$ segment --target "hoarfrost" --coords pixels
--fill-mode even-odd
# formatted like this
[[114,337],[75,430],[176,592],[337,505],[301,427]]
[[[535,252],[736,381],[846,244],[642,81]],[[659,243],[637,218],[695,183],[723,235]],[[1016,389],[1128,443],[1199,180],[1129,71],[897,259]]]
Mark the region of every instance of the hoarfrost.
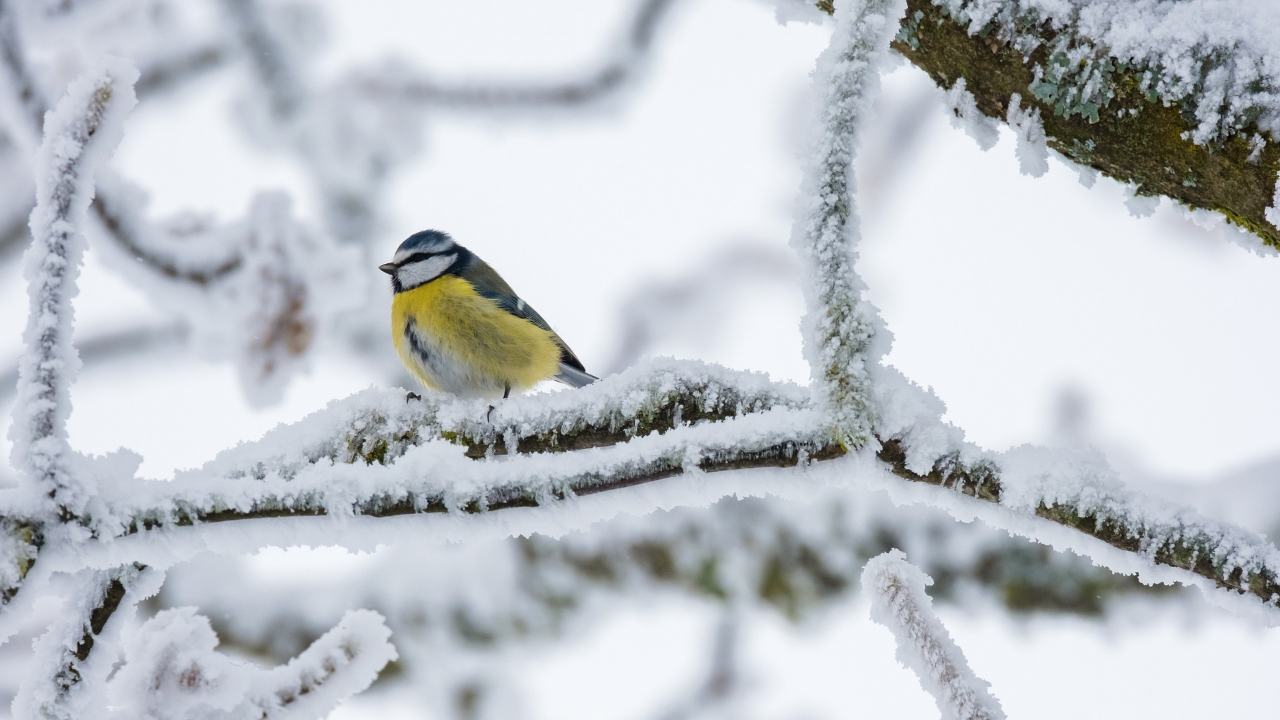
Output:
[[1140,193],[1140,188],[1133,186],[1127,186],[1126,192],[1125,206],[1132,216],[1140,218],[1150,217],[1158,209],[1161,199],[1160,195],[1145,195]]
[[879,71],[905,9],[905,0],[850,0],[837,5],[834,37],[816,64],[815,87],[818,94],[819,127],[809,136],[816,138],[802,191],[804,207],[794,227],[792,242],[808,269],[809,282],[805,283],[807,310],[803,325],[804,344],[818,405],[832,420],[838,440],[850,446],[861,446],[872,438],[869,374],[884,352],[885,339],[874,338],[881,323],[874,309],[864,298],[864,286],[854,270],[859,231],[855,200],[855,160],[861,122],[879,90]]
[[[119,648],[118,635],[132,620],[137,603],[157,593],[163,578],[162,574],[133,565],[101,571],[84,571],[65,579],[67,587],[55,620],[35,642],[34,656],[11,706],[15,717],[70,720],[101,715],[101,687],[117,661]],[[103,625],[98,618],[100,609],[110,607]],[[81,654],[89,649],[96,651],[86,657]]]
[[70,85],[64,97],[45,119],[45,135],[37,155],[36,204],[30,219],[33,242],[23,259],[31,309],[24,335],[25,350],[19,364],[19,381],[10,436],[13,441],[13,462],[30,486],[49,496],[53,507],[78,516],[95,492],[67,470],[69,448],[66,426],[71,407],[70,386],[81,363],[72,342],[74,315],[71,299],[77,292],[76,284],[85,247],[83,231],[88,207],[94,195],[93,174],[121,139],[123,118],[137,101],[132,90],[139,73],[125,62],[109,58]]
[[966,83],[964,77],[959,77],[951,88],[947,90],[944,97],[953,127],[964,130],[985,152],[995,146],[999,137],[998,125],[978,109],[975,98],[966,88]]
[[1274,29],[1280,22],[1280,5],[1247,0],[1031,0],[936,0],[952,17],[965,24],[972,35],[992,33],[1027,56],[1047,45],[1046,60],[1034,68],[1033,90],[1065,113],[1094,117],[1115,98],[1112,74],[1121,64],[1134,67],[1145,77],[1143,88],[1168,104],[1182,103],[1197,122],[1190,139],[1202,145],[1224,139],[1253,125],[1274,135],[1280,134],[1280,56],[1274,38]]
[[1020,164],[1021,173],[1033,177],[1043,176],[1048,171],[1048,152],[1044,130],[1038,109],[1021,107],[1021,94],[1014,93],[1010,99],[1006,120],[1015,133],[1017,141],[1015,152]]

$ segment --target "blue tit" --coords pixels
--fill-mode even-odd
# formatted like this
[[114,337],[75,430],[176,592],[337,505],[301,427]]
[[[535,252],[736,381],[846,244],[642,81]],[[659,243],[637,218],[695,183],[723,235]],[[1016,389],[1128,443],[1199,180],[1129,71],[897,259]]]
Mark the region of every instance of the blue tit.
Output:
[[551,378],[576,388],[596,381],[571,350],[536,311],[515,294],[514,290],[485,262],[443,232],[428,230],[413,234],[399,246],[392,261],[378,268],[391,276],[393,292],[391,321],[392,340],[403,363],[425,386],[461,397],[482,398],[507,397],[512,389],[526,389]]

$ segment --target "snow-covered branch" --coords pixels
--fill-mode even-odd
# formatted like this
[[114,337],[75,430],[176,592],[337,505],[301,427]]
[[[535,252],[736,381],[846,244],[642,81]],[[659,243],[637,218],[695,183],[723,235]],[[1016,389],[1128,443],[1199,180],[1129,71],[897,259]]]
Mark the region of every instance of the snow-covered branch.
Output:
[[71,471],[66,426],[70,410],[70,386],[80,362],[72,343],[73,316],[72,303],[85,246],[84,229],[86,211],[92,199],[96,167],[113,151],[122,134],[122,119],[136,102],[132,87],[138,72],[120,63],[108,63],[97,73],[80,79],[69,88],[66,96],[45,120],[45,138],[39,151],[35,209],[31,219],[33,242],[25,258],[30,306],[24,340],[26,350],[21,363],[13,429],[14,463],[30,486],[52,499],[51,507],[66,517],[80,516],[94,493]]
[[132,611],[138,602],[156,591],[159,584],[155,573],[137,565],[128,565],[109,570],[82,572],[71,578],[71,591],[60,619],[53,623],[36,642],[35,656],[13,704],[16,717],[46,720],[72,720],[100,713],[100,690],[116,658],[95,650],[110,625],[118,627],[123,617],[121,610]]
[[[493,412],[496,431],[483,431],[484,403],[452,402],[433,396],[407,404],[399,391],[365,391],[252,443],[227,451],[205,466],[162,483],[132,480],[106,484],[90,524],[101,539],[59,552],[56,541],[42,550],[58,557],[51,570],[138,560],[165,566],[206,548],[205,531],[231,522],[241,531],[217,537],[219,550],[236,553],[279,542],[272,529],[293,542],[305,542],[305,517],[366,518],[422,514],[450,524],[474,514],[476,523],[491,527],[496,517],[514,509],[573,507],[586,495],[614,492],[675,476],[760,467],[808,467],[767,486],[781,493],[803,479],[902,491],[918,487],[904,502],[933,504],[965,519],[977,516],[1008,531],[1086,554],[1122,573],[1160,566],[1176,570],[1153,579],[1227,589],[1273,606],[1280,597],[1280,555],[1265,538],[1125,490],[1104,468],[1054,453],[993,458],[968,445],[936,416],[936,400],[886,374],[877,398],[881,447],[839,460],[843,452],[829,441],[821,415],[803,407],[804,389],[697,363],[642,366],[576,391],[511,399]],[[703,487],[702,501],[746,491],[744,474],[730,473],[723,481]],[[1130,565],[1118,565],[1102,544],[1122,550]],[[680,502],[657,494],[644,501],[658,507]],[[1079,532],[1055,535],[1047,530],[1055,524]],[[326,543],[342,540],[329,531],[319,533]],[[288,526],[275,524],[283,517],[295,518]],[[368,542],[353,535],[353,547]]]
[[977,677],[969,667],[963,654],[933,611],[932,602],[924,590],[934,581],[909,562],[901,551],[893,550],[871,559],[864,568],[862,582],[864,590],[870,598],[872,618],[891,630],[897,641],[897,656],[900,662],[914,671],[925,688],[934,698],[944,720],[1002,720],[1005,716],[999,702],[991,695],[986,682]]
[[[1143,196],[1167,197],[1194,210],[1210,212],[1253,234],[1272,249],[1280,249],[1280,229],[1268,219],[1280,164],[1280,64],[1272,34],[1280,13],[1273,3],[1232,4],[1231,22],[1223,22],[1223,5],[1215,0],[1156,0],[1137,4],[1126,0],[1048,4],[1031,0],[910,0],[893,48],[927,73],[944,90],[962,81],[974,100],[973,111],[994,121],[1009,121],[1019,135],[1024,169],[1039,172],[1043,150],[1030,145],[1042,133],[1048,146],[1064,157],[1131,185]],[[1021,119],[1038,112],[1041,128],[1028,128]],[[816,0],[817,7],[831,13],[831,0]]]
[[[125,181],[109,175],[98,180],[92,211],[98,236],[108,241],[94,246],[109,265],[144,289],[166,312],[187,315],[194,345],[235,361],[250,401],[267,403],[277,398],[312,346],[314,338],[336,316],[348,310],[361,297],[350,253],[293,216],[288,198],[276,193],[259,193],[243,221],[216,225],[207,219],[188,215],[157,224],[145,216],[145,194]],[[12,16],[0,15],[14,43],[6,45],[1,64],[11,96],[22,89],[21,101],[31,114],[42,114],[43,95],[27,60]],[[19,134],[27,131],[19,118],[9,118]]]
[[792,241],[806,265],[810,278],[805,284],[808,310],[804,322],[805,347],[818,406],[831,417],[835,438],[844,446],[859,447],[871,440],[874,418],[871,413],[869,368],[878,363],[884,344],[876,345],[875,334],[880,323],[873,308],[862,299],[864,288],[854,269],[859,231],[853,170],[861,122],[879,89],[879,66],[888,52],[889,41],[905,8],[903,0],[856,0],[840,4],[832,42],[819,60],[815,77],[819,117],[802,196],[807,205],[795,227]]
[[[239,260],[234,254],[222,253],[217,257],[203,257],[200,264],[194,264],[168,247],[167,238],[157,241],[155,230],[141,220],[136,214],[137,204],[129,195],[136,192],[121,188],[98,188],[92,210],[106,236],[129,258],[128,265],[141,267],[162,279],[203,286],[211,284],[238,269]],[[0,30],[3,34],[0,55],[0,88],[4,93],[10,115],[4,118],[11,133],[33,148],[41,136],[41,124],[48,108],[46,95],[25,53],[25,39],[20,31],[15,13],[7,4],[0,5]]]
[[206,618],[195,614],[193,607],[165,610],[146,622],[130,639],[125,650],[126,664],[110,684],[111,698],[119,718],[143,717],[152,720],[184,720],[195,717],[211,720],[250,717],[276,720],[321,718],[343,701],[371,685],[383,667],[398,657],[385,624],[379,614],[363,610],[347,612],[339,623],[286,665],[264,670],[216,652],[218,640]]

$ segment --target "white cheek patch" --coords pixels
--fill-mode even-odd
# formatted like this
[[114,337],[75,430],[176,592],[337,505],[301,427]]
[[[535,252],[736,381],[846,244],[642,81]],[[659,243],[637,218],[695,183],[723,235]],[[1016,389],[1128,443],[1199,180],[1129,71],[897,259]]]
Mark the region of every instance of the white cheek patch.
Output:
[[447,254],[449,255],[436,256],[417,261],[401,267],[397,271],[397,279],[400,285],[406,289],[418,286],[437,278],[453,263],[457,256],[456,254]]

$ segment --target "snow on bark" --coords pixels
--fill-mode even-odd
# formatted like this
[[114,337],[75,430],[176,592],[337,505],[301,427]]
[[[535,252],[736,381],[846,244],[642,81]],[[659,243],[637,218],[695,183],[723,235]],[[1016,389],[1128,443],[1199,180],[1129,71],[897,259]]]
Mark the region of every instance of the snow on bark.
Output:
[[[496,432],[471,436],[487,409],[484,403],[456,402],[434,394],[406,403],[402,391],[366,391],[223,454],[201,469],[178,474],[172,483],[120,479],[121,472],[109,473],[88,523],[97,540],[45,545],[39,564],[47,574],[138,561],[163,568],[207,550],[230,553],[291,544],[333,544],[361,551],[406,531],[448,541],[539,533],[555,537],[606,517],[711,502],[725,495],[812,493],[814,482],[837,481],[886,490],[896,502],[934,505],[965,521],[978,517],[1002,530],[1092,558],[1122,574],[1139,574],[1144,581],[1226,588],[1213,597],[1245,596],[1266,614],[1280,601],[1280,558],[1264,539],[1203,518],[1189,525],[1194,513],[1148,500],[1087,474],[1071,490],[1045,494],[1038,504],[1014,486],[1005,502],[1000,460],[965,442],[961,431],[941,421],[942,403],[891,368],[877,366],[874,390],[880,447],[841,463],[830,438],[828,418],[808,408],[803,389],[702,364],[661,361],[610,377],[581,390],[511,400],[494,412]],[[804,472],[724,473],[711,482],[707,471],[803,466]],[[1104,507],[1070,503],[1069,499],[1106,497]],[[392,516],[423,515],[427,518],[393,522]],[[1016,466],[1010,483],[1028,474]],[[519,454],[490,458],[514,447]]]
[[[12,599],[38,551],[33,542],[34,538],[34,529],[3,516],[4,512],[0,510],[0,610],[4,609]],[[5,633],[0,630],[0,645],[5,641]]]
[[897,660],[916,674],[922,685],[934,698],[944,720],[1003,720],[1005,715],[997,699],[991,695],[987,683],[974,674],[961,651],[932,609],[932,601],[924,590],[934,581],[909,562],[900,550],[892,550],[871,559],[863,569],[862,587],[870,599],[872,618],[889,629],[897,640]]
[[[943,494],[898,487],[884,488],[903,504],[925,503],[945,510],[963,522],[977,517],[993,526],[1061,550],[1070,550],[1122,574],[1134,574],[1147,583],[1181,583],[1200,587],[1210,599],[1260,617],[1268,624],[1280,623],[1280,550],[1261,535],[1206,517],[1194,511],[1125,488],[1101,459],[1060,449],[1025,447],[1000,455],[991,455],[965,441],[961,432],[941,420],[942,402],[890,368],[879,368],[876,376],[877,432],[884,445],[879,459],[890,462],[898,476],[949,490]],[[1056,524],[1091,537],[1077,536]],[[1250,602],[1236,603],[1241,596]]]
[[803,325],[804,344],[818,406],[831,420],[835,437],[845,446],[860,447],[873,439],[869,374],[883,353],[885,341],[875,342],[881,324],[874,308],[864,299],[864,286],[855,270],[858,235],[854,166],[861,120],[868,113],[879,90],[879,73],[905,8],[905,0],[850,0],[839,5],[832,39],[817,63],[814,82],[818,114],[802,196],[803,208],[793,230],[792,241],[809,273],[805,285],[807,309]]
[[135,632],[126,649],[126,664],[111,682],[110,693],[118,717],[152,720],[226,720],[249,717],[271,720],[309,720],[324,717],[342,702],[370,686],[385,665],[398,657],[381,615],[367,610],[348,611],[337,625],[287,664],[271,669],[259,668],[217,652],[218,640],[207,619],[188,607],[161,611]]
[[543,505],[578,495],[602,492],[684,473],[757,466],[783,466],[801,464],[824,449],[829,434],[824,416],[809,410],[773,409],[722,422],[709,422],[648,435],[624,443],[566,453],[527,453],[488,463],[467,457],[466,448],[442,439],[430,439],[410,448],[391,465],[317,463],[303,466],[289,479],[267,469],[261,477],[228,478],[220,475],[196,477],[173,483],[130,483],[103,493],[104,514],[92,518],[95,529],[125,535],[149,528],[241,518],[320,515],[342,518],[448,512],[459,513]]
[[964,130],[985,152],[995,146],[999,138],[999,130],[997,124],[978,109],[976,99],[967,89],[965,77],[959,77],[951,88],[947,90],[944,96],[944,102],[949,112],[952,126]]
[[121,61],[109,61],[74,82],[56,108],[46,117],[44,139],[37,158],[36,205],[30,220],[33,242],[24,259],[30,307],[24,339],[25,351],[19,365],[19,381],[12,431],[14,467],[20,468],[26,483],[51,498],[50,510],[73,516],[81,514],[95,492],[69,470],[69,448],[66,425],[70,410],[70,385],[80,365],[72,340],[74,314],[70,300],[77,292],[76,284],[85,246],[83,229],[94,190],[94,175],[99,164],[113,151],[122,134],[122,119],[137,101],[132,90],[138,72]]
[[1062,114],[1096,118],[1116,95],[1113,73],[1121,65],[1137,69],[1143,76],[1143,89],[1169,104],[1182,103],[1197,123],[1189,138],[1200,145],[1224,140],[1252,126],[1280,137],[1280,55],[1273,31],[1280,19],[1280,4],[1250,0],[1075,0],[1048,2],[1041,0],[931,0],[968,28],[970,35],[991,34],[1028,56],[1043,47],[1045,60],[1036,66],[1032,91]]
[[15,717],[42,720],[75,720],[102,715],[104,684],[118,657],[118,634],[130,621],[138,603],[158,592],[162,577],[159,573],[133,564],[114,569],[81,572],[70,578],[67,596],[53,623],[35,642],[34,656],[27,666],[26,675],[11,706]]
[[1017,142],[1015,150],[1022,174],[1034,177],[1044,176],[1048,169],[1048,151],[1045,134],[1039,111],[1035,108],[1023,108],[1021,104],[1021,95],[1016,93],[1010,99],[1007,111],[1007,122],[1014,131]]

